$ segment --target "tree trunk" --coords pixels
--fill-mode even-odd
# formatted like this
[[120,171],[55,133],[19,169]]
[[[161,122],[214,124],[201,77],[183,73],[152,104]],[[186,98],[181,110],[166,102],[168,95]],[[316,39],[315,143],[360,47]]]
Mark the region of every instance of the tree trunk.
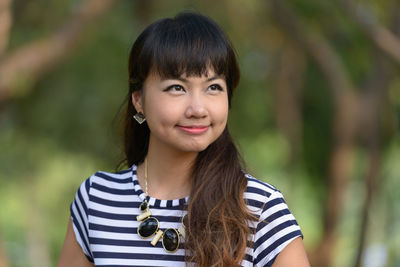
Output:
[[11,0],[0,0],[0,58],[6,49],[8,45],[12,21],[11,6]]
[[287,164],[290,170],[291,168],[298,163],[298,159],[300,155],[302,135],[302,89],[303,83],[302,79],[305,67],[305,61],[304,57],[297,47],[293,44],[288,44],[283,50],[281,58],[277,84],[277,90],[275,99],[277,99],[276,110],[276,118],[277,126],[288,141],[290,145],[290,157]]
[[0,237],[0,267],[9,267],[10,265],[7,254],[2,237],[1,238],[1,234]]
[[312,31],[301,20],[283,1],[277,0],[271,0],[273,12],[277,20],[283,27],[292,39],[297,41],[316,63],[319,66],[329,85],[333,99],[334,107],[333,134],[333,142],[332,153],[330,157],[328,180],[328,189],[326,201],[323,207],[325,211],[323,221],[323,236],[314,253],[311,253],[310,258],[313,266],[318,266],[329,267],[332,263],[332,252],[334,251],[337,237],[335,233],[339,218],[342,208],[343,196],[342,192],[346,190],[350,178],[355,142],[357,111],[358,102],[355,94],[356,90],[347,73],[338,55],[323,36]]
[[108,11],[114,0],[87,0],[82,5],[60,29],[51,36],[35,41],[6,54],[1,58],[0,65],[0,103],[5,101],[16,95],[29,91],[40,78],[50,71],[75,48],[84,35],[83,34],[88,26],[92,23],[101,15]]

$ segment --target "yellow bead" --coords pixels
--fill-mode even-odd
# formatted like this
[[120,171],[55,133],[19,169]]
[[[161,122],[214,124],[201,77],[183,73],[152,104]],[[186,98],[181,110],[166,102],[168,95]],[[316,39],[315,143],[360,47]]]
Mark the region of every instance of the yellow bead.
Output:
[[152,215],[151,214],[151,213],[148,209],[146,212],[142,213],[142,214],[137,216],[137,221],[141,221],[146,218]]
[[184,227],[181,225],[178,229],[179,234],[184,238],[185,238],[185,227]]
[[156,244],[162,236],[163,235],[163,231],[162,230],[158,230],[156,234],[153,238],[151,242],[151,243],[154,247]]

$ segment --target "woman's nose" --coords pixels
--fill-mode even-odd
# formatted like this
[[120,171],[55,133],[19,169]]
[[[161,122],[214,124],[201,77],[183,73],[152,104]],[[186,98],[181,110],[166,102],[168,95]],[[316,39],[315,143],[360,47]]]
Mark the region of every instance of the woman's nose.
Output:
[[206,109],[205,102],[205,98],[198,94],[194,94],[190,97],[189,101],[185,114],[188,118],[192,117],[201,118],[206,117],[208,114],[207,107]]

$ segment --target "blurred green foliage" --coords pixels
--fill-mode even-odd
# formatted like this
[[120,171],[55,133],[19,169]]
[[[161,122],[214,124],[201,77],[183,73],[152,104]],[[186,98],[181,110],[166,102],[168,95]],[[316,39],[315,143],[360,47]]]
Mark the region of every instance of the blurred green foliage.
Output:
[[[227,32],[236,47],[242,72],[242,80],[235,94],[229,121],[229,127],[236,140],[251,173],[280,188],[302,228],[307,249],[312,250],[321,238],[323,212],[321,205],[328,189],[326,184],[332,137],[333,102],[327,84],[318,66],[307,57],[303,75],[301,155],[294,164],[290,163],[290,143],[277,126],[276,117],[277,110],[276,87],[281,49],[291,41],[273,20],[267,1],[245,0],[221,1],[150,1],[145,5],[140,1],[119,1],[91,27],[81,43],[62,63],[56,66],[36,84],[25,81],[24,89],[15,97],[1,104],[0,114],[0,236],[12,267],[39,266],[30,263],[31,243],[39,238],[51,266],[55,265],[62,245],[69,216],[69,206],[80,183],[86,178],[98,170],[113,171],[122,156],[119,127],[127,91],[127,63],[130,46],[146,24],[159,18],[171,16],[185,9],[197,10],[214,18]],[[390,82],[389,96],[396,122],[395,129],[389,129],[384,141],[386,145],[380,176],[380,187],[371,210],[370,224],[367,240],[367,244],[384,243],[389,254],[388,266],[396,266],[400,258],[400,193],[399,173],[400,139],[398,132],[400,109],[400,69],[398,64],[390,70],[394,77]],[[373,70],[374,46],[356,24],[334,1],[294,0],[291,5],[310,27],[322,33],[339,54],[352,80],[360,89]],[[8,51],[12,51],[27,43],[44,37],[55,31],[83,1],[74,0],[44,1],[14,0],[12,6],[14,17]],[[338,231],[339,244],[335,253],[335,266],[352,266],[357,248],[361,209],[365,193],[363,181],[368,163],[364,151],[361,147],[357,152],[354,173],[348,189],[343,191],[346,203]],[[394,0],[378,2],[364,0],[359,2],[371,9],[382,23],[390,24],[389,10],[397,4]]]

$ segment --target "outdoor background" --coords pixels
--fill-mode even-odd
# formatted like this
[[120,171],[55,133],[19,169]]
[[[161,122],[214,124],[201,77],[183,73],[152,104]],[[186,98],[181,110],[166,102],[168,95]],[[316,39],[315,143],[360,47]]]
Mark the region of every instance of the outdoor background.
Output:
[[399,133],[400,99],[400,1],[396,0],[218,0],[187,1],[143,0],[0,0],[0,267],[44,267],[55,266],[61,249],[69,216],[69,206],[80,183],[98,170],[113,171],[122,158],[119,126],[124,110],[119,111],[128,90],[127,64],[130,47],[137,36],[150,22],[187,9],[202,12],[217,21],[228,34],[236,48],[242,73],[241,82],[234,96],[229,126],[253,175],[276,186],[282,191],[304,234],[304,242],[313,266],[329,267],[366,266],[370,267],[400,266],[400,137]]

